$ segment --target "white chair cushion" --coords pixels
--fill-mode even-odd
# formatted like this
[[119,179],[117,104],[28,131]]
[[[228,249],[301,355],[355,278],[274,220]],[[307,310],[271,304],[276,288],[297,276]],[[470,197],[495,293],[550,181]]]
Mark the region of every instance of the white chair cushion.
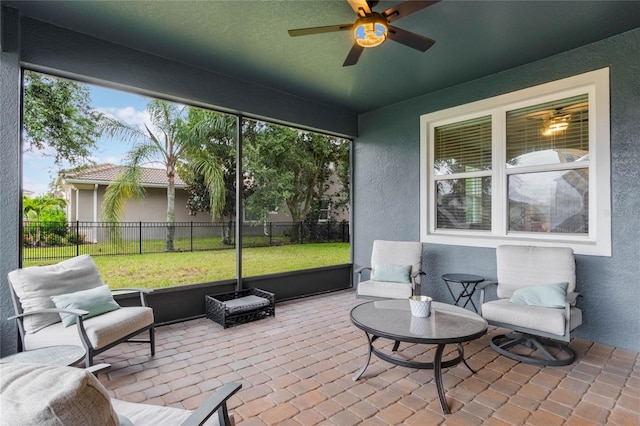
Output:
[[358,283],[357,292],[359,296],[400,299],[401,298],[409,298],[412,294],[412,285],[410,284],[389,282],[383,282],[370,280]]
[[[153,309],[148,307],[123,307],[118,310],[106,313],[83,321],[89,339],[93,348],[97,349],[119,340],[135,331],[150,325],[154,322]],[[82,346],[76,326],[66,327],[59,321],[35,333],[25,334],[25,350],[31,350],[48,346],[67,344]]]
[[500,246],[496,248],[497,268],[497,277],[498,283],[497,294],[499,298],[510,298],[515,290],[523,287],[563,282],[568,282],[567,291],[574,292],[576,287],[575,268],[575,261],[572,248],[552,247],[512,246]]
[[[192,412],[190,411],[176,408],[135,403],[114,399],[112,399],[112,403],[115,410],[118,414],[126,417],[136,426],[140,426],[179,425],[187,419]],[[204,424],[208,426],[219,426],[218,415],[216,411]],[[233,425],[234,423],[233,414],[228,414]]]
[[[511,303],[508,299],[500,299],[482,304],[482,316],[490,322],[496,322],[508,324],[518,327],[522,327],[562,336],[565,334],[565,309],[548,308],[516,304]],[[572,330],[582,324],[582,312],[579,308],[571,307],[571,320],[570,329]]]
[[0,365],[0,410],[3,425],[76,426],[96,425],[117,426],[119,422],[110,402],[107,392],[97,379],[85,370],[74,368],[36,364],[7,363]]
[[373,246],[370,266],[374,267],[379,264],[404,265],[411,265],[412,268],[411,273],[412,276],[421,269],[422,247],[422,242],[395,241],[375,240]]
[[[24,312],[41,309],[56,308],[50,296],[77,292],[105,285],[100,276],[93,260],[89,255],[82,255],[53,265],[29,267],[12,271],[8,275],[9,280],[18,298]],[[24,318],[24,325],[26,333],[33,333],[43,328],[60,321],[60,317],[57,313],[28,316]]]

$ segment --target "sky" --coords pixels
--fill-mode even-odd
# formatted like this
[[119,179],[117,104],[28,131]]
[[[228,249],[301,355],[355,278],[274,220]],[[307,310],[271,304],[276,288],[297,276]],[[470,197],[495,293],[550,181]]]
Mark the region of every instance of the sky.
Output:
[[[112,116],[124,122],[142,127],[145,122],[149,124],[148,115],[146,111],[146,106],[149,98],[115,90],[103,88],[98,86],[88,85],[90,91],[91,103],[96,110]],[[61,167],[54,164],[53,158],[46,155],[47,150],[42,151],[23,151],[23,179],[22,186],[23,190],[33,191],[35,195],[41,195],[49,192],[50,184],[56,177]],[[93,160],[98,164],[108,163],[121,164],[124,156],[130,148],[129,144],[103,136],[97,143],[97,148]],[[70,167],[66,165],[61,168]]]

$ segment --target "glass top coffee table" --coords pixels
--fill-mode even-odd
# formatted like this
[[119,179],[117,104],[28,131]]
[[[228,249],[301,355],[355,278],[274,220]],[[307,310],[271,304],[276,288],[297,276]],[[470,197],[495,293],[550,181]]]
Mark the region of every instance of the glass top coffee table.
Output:
[[[447,368],[462,362],[474,373],[476,372],[465,362],[461,343],[479,338],[487,332],[488,324],[482,317],[463,308],[432,301],[431,314],[428,318],[412,317],[408,299],[398,299],[366,302],[353,308],[350,315],[354,325],[364,331],[368,341],[369,353],[363,366],[352,379],[358,380],[368,367],[372,353],[384,360],[393,364],[418,369],[433,369],[438,394],[442,409],[445,414],[450,414],[450,410],[445,398],[442,380],[442,368]],[[373,344],[379,337],[395,341],[393,352],[397,350],[400,342],[437,345],[433,362],[420,362],[397,358],[377,348]],[[452,359],[442,360],[444,349],[447,344],[457,344],[458,356]]]

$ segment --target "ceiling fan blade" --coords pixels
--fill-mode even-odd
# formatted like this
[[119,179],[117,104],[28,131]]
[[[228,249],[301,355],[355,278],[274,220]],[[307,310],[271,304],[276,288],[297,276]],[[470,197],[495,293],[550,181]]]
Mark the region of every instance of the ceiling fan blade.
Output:
[[423,52],[430,48],[436,41],[418,34],[414,33],[392,26],[388,26],[388,38],[392,40],[405,45],[412,48]]
[[359,46],[359,45],[354,43],[354,44],[346,58],[343,64],[343,66],[348,66],[355,65],[358,61],[360,56],[364,50],[364,47]]
[[430,6],[439,2],[440,0],[429,1],[417,0],[407,0],[384,11],[382,14],[387,20],[390,23],[402,18],[408,16],[413,13]]
[[358,16],[363,17],[371,13],[372,12],[370,7],[367,1],[365,0],[347,0],[350,5],[354,11]]
[[289,35],[293,37],[307,35],[317,34],[324,33],[341,31],[351,29],[353,26],[352,22],[348,24],[327,26],[288,30]]

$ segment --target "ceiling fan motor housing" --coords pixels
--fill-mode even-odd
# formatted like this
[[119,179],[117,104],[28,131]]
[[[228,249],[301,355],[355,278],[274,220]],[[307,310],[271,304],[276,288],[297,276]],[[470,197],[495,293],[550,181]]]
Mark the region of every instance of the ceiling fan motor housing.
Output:
[[356,43],[365,48],[378,46],[384,42],[387,38],[388,28],[386,19],[381,14],[374,12],[366,16],[358,18],[354,24],[353,31]]

